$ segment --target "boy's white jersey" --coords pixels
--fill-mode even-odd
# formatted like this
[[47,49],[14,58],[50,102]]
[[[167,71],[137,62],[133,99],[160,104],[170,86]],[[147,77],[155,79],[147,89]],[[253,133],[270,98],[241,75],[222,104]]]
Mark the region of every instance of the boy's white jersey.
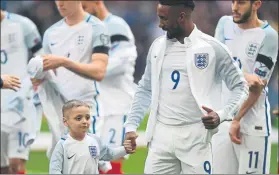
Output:
[[[68,58],[74,61],[86,64],[91,62],[93,53],[96,48],[103,46],[110,46],[109,36],[107,34],[107,30],[104,24],[100,20],[93,16],[87,14],[84,20],[80,23],[73,26],[69,26],[65,21],[65,19],[63,19],[53,25],[45,32],[43,40],[43,46],[45,54],[52,54],[58,56],[63,56]],[[68,99],[75,99],[82,100],[94,106],[93,108],[95,108],[97,101],[98,90],[96,81],[86,78],[63,67],[56,68],[57,79],[60,84],[63,91]],[[94,112],[97,113],[97,108]]]
[[[244,30],[238,27],[238,25],[233,22],[232,16],[223,16],[219,21],[215,32],[215,37],[219,40],[224,43],[229,47],[232,52],[233,57],[236,62],[244,72],[257,75],[263,80],[269,81],[277,59],[278,47],[278,35],[276,31],[265,21],[264,25],[261,27]],[[241,121],[241,132],[249,135],[260,136],[269,136],[271,131],[270,107],[267,94],[269,89],[266,87],[262,92],[262,93],[258,100],[255,104],[246,114]],[[224,89],[224,97],[228,99],[229,93],[225,87]]]
[[76,140],[68,134],[60,140],[57,144],[53,153],[51,157],[49,169],[49,174],[98,174],[98,164],[99,160],[103,160],[108,161],[119,158],[126,155],[126,152],[123,146],[115,148],[110,148],[105,145],[103,145],[99,138],[95,135],[91,134],[86,135],[84,139],[81,141]]
[[[41,42],[41,38],[36,26],[31,20],[27,18],[20,15],[14,14],[15,13],[4,12],[5,16],[1,23],[1,75],[8,74],[17,76],[21,79],[26,78],[27,74],[28,53],[29,49],[33,49],[35,47]],[[11,90],[1,89],[1,109],[3,106],[3,102],[9,100],[7,99],[12,96],[16,93]]]
[[107,71],[104,80],[100,82],[100,103],[104,106],[104,110],[101,114],[105,116],[116,115],[122,115],[126,114],[129,110],[131,105],[136,86],[134,83],[134,79],[133,75],[135,70],[135,65],[137,54],[134,36],[128,24],[121,18],[110,13],[104,20],[105,25],[106,24],[110,37],[112,45],[109,54],[109,58],[108,62]]

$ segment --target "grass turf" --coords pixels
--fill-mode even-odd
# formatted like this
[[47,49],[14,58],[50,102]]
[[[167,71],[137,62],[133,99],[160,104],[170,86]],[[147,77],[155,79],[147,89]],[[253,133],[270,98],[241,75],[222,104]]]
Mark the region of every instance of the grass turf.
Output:
[[[147,148],[138,148],[136,154],[130,156],[129,159],[124,161],[123,166],[123,171],[128,174],[142,174],[144,169],[144,164],[147,152]],[[48,164],[48,160],[46,156],[46,152],[44,151],[32,151],[30,154],[30,159],[27,163],[27,171],[28,173],[41,174],[47,174],[49,165]],[[277,174],[277,156],[278,146],[279,145],[276,144],[272,145],[271,164],[270,174]]]
[[[131,174],[142,174],[144,169],[144,164],[147,152],[147,148],[139,148],[138,150],[137,148],[137,153],[133,155],[131,155],[129,159],[124,161],[123,167],[123,171],[126,173]],[[47,174],[48,172],[48,166],[49,166],[45,151],[32,151],[30,154],[30,159],[27,163],[27,171],[28,173],[37,174]],[[272,145],[271,160],[271,164],[270,173],[273,174],[277,174],[277,165],[278,167],[277,160],[278,145],[274,144]],[[43,120],[41,130],[43,132],[47,132],[49,131],[48,127],[47,122],[44,118]],[[145,129],[147,122],[148,117],[145,117],[143,122],[142,123],[139,128],[139,130],[145,130]]]

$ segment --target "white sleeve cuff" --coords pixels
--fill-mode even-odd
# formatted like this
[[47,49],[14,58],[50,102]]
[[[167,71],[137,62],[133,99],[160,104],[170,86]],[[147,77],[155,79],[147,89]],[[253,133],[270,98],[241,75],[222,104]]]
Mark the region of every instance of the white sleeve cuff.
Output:
[[218,110],[220,111],[216,111],[216,112],[218,115],[220,119],[220,123],[221,123],[229,118],[228,117],[229,114],[224,113],[224,110]]
[[125,133],[132,132],[136,132],[137,128],[133,126],[128,126],[126,127],[125,128]]

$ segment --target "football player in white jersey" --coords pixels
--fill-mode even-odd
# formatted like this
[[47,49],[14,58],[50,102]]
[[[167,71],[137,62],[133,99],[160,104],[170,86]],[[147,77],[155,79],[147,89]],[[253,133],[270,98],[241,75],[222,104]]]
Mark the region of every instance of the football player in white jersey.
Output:
[[[35,24],[28,18],[1,10],[1,74],[12,74],[20,78],[20,80],[27,79],[27,74],[28,52],[31,51],[33,55],[41,54],[42,49],[41,37]],[[12,101],[11,97],[16,95],[16,92],[4,89],[1,89],[1,125],[7,124],[3,120],[8,118],[9,123],[12,122],[17,129],[14,129],[10,132],[4,130],[1,126],[1,173],[8,173],[8,165],[10,168],[10,173],[25,173],[25,163],[28,159],[31,141],[30,135],[32,135],[28,129],[28,124],[31,119],[28,112],[23,114],[28,119],[17,124],[12,121],[20,115],[12,110],[4,110],[8,108],[8,101]],[[23,107],[22,111],[26,111],[26,104],[33,104],[32,98],[27,97],[17,105]],[[30,94],[32,97],[33,90],[30,85]]]
[[[135,62],[137,57],[137,53],[133,34],[128,24],[121,18],[110,13],[106,7],[103,1],[84,1],[82,2],[84,10],[102,20],[106,25],[110,36],[111,44],[111,48],[109,52],[109,57],[107,69],[104,80],[100,84],[100,89],[101,93],[100,98],[100,104],[102,107],[101,117],[104,117],[104,125],[100,128],[94,126],[95,120],[93,120],[92,128],[100,130],[103,141],[107,142],[112,146],[119,146],[123,144],[125,131],[123,125],[126,120],[126,116],[129,111],[132,101],[135,89],[134,79],[133,77]],[[109,174],[123,174],[121,169],[122,160],[111,162],[112,169],[107,172]],[[119,99],[117,100],[111,100],[113,99]]]
[[[269,25],[267,21],[260,20],[257,15],[258,10],[263,3],[259,0],[232,0],[232,16],[223,16],[219,21],[215,33],[215,37],[229,47],[232,52],[234,60],[236,61],[244,73],[246,79],[251,86],[248,99],[244,103],[239,112],[233,119],[229,133],[229,124],[222,128],[219,136],[213,144],[215,151],[214,160],[216,167],[214,167],[216,173],[264,174],[269,174],[270,163],[271,145],[270,135],[271,127],[270,108],[267,95],[268,91],[267,86],[276,62],[278,50],[278,33]],[[224,88],[224,96],[231,96]],[[229,134],[233,144],[229,144]],[[227,148],[220,145],[220,143],[228,146]]]
[[[147,63],[145,71],[134,97],[133,103],[125,125],[127,140],[132,140],[134,150],[136,147],[136,131],[144,117],[144,114],[150,105],[151,111],[148,120],[146,132],[148,147],[148,154],[146,160],[144,173],[149,174],[215,174],[212,166],[211,137],[217,132],[219,124],[227,119],[229,114],[234,114],[239,108],[246,98],[248,93],[248,87],[242,73],[239,68],[232,63],[232,57],[226,46],[210,36],[205,34],[199,30],[192,20],[191,16],[195,6],[194,1],[190,0],[160,0],[157,9],[157,14],[160,19],[159,27],[166,31],[166,35],[161,36],[154,41],[151,46],[147,58]],[[221,102],[221,95],[220,93],[222,81],[225,81],[227,86],[233,91],[233,94],[228,102],[224,106]]]
[[99,137],[94,134],[88,134],[88,130],[90,126],[90,121],[91,117],[90,112],[90,107],[88,104],[78,100],[70,100],[63,105],[63,119],[65,126],[69,129],[69,133],[60,140],[57,144],[53,153],[51,157],[50,164],[50,174],[98,174],[98,164],[99,160],[104,160],[109,161],[115,159],[119,159],[127,154],[131,154],[136,152],[132,150],[131,141],[127,141],[121,146],[115,147],[113,148],[108,146],[101,141]]
[[[108,53],[110,44],[109,35],[107,34],[107,30],[103,22],[83,10],[81,1],[55,1],[57,7],[60,14],[64,18],[47,29],[44,34],[43,43],[43,48],[46,55],[43,59],[43,66],[45,71],[55,69],[58,83],[60,83],[60,87],[67,99],[76,99],[84,101],[93,106],[93,115],[98,116],[98,93],[97,82],[103,79],[105,74],[108,60]],[[34,85],[40,84],[43,81],[33,79],[32,81]],[[50,147],[48,156],[50,156],[54,147]]]

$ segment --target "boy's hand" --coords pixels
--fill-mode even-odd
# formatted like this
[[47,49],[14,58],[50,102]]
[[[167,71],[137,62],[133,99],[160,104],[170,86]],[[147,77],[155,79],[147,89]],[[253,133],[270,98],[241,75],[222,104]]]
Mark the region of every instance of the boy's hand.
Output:
[[132,145],[132,141],[130,140],[125,140],[123,144],[127,154],[132,154],[136,152],[135,148],[133,151]]

